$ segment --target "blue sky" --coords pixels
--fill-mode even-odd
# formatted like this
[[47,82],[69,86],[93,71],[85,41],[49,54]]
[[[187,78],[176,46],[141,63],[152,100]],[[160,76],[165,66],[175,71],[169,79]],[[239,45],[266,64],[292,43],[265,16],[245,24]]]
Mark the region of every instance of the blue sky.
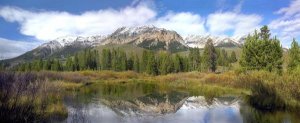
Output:
[[13,57],[32,49],[40,44],[61,36],[72,35],[79,35],[83,36],[96,35],[106,35],[111,33],[118,28],[122,26],[132,26],[151,25],[176,31],[184,37],[190,34],[207,35],[207,34],[223,36],[239,36],[249,34],[263,25],[267,25],[270,27],[272,34],[276,35],[281,41],[284,48],[289,46],[294,36],[299,42],[300,36],[300,0],[183,0],[176,1],[172,0],[85,0],[0,0],[0,57]]

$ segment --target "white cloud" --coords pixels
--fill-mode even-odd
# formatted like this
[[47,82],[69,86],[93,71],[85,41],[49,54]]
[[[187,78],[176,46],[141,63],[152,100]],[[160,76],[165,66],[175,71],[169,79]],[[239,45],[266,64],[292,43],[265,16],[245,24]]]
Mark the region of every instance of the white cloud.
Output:
[[21,25],[20,32],[25,35],[29,36],[33,36],[40,40],[50,40],[57,37],[68,35],[86,35],[103,34],[107,34],[122,26],[136,26],[145,24],[156,16],[156,12],[144,4],[141,4],[135,7],[127,7],[123,9],[119,10],[110,9],[95,11],[88,11],[83,13],[79,15],[71,14],[67,12],[47,11],[32,11],[24,10],[19,8],[11,7],[4,7],[0,9],[0,15],[6,20],[10,22],[17,22]]
[[211,14],[208,17],[206,25],[209,29],[208,31],[213,34],[218,35],[223,35],[227,33],[225,32],[233,31],[233,36],[241,35],[245,35],[251,32],[260,26],[262,19],[263,18],[258,15],[254,14],[247,15],[233,12],[219,12]]
[[21,41],[7,40],[9,39],[0,38],[0,60],[6,58],[12,58],[20,55],[27,51],[28,51],[36,47],[42,43],[40,42],[35,42]]
[[289,7],[282,8],[275,13],[280,14],[284,14],[285,17],[289,17],[295,15],[295,14],[299,14],[300,12],[300,8],[299,10],[300,6],[300,0],[294,0],[290,3]]
[[277,35],[282,42],[282,45],[285,47],[289,47],[292,40],[292,38],[299,38],[300,36],[300,0],[295,0],[290,3],[289,7],[282,8],[276,12],[275,13],[280,15],[282,16],[278,18],[272,21],[271,21],[269,25],[272,32],[273,33]]
[[205,21],[205,19],[201,18],[199,15],[187,12],[175,13],[169,12],[166,16],[159,18],[154,22],[154,25],[171,30],[175,30],[176,31],[184,37],[190,34],[205,34],[206,32],[204,25]]
[[133,26],[148,25],[152,24],[159,27],[177,31],[177,32],[183,36],[190,34],[205,34],[209,33],[223,35],[232,30],[234,35],[244,34],[248,33],[258,26],[261,20],[261,17],[257,15],[252,15],[238,14],[242,6],[242,2],[239,3],[232,12],[218,12],[211,14],[206,18],[194,13],[186,12],[177,12],[179,13],[170,12],[162,16],[156,16],[158,15],[151,2],[143,2],[136,0],[133,4],[124,8],[119,10],[111,9],[104,9],[96,11],[87,11],[81,14],[72,14],[67,12],[55,11],[40,11],[26,10],[19,8],[7,6],[0,8],[0,16],[9,22],[16,22],[20,24],[20,33],[27,36],[32,36],[39,40],[47,41],[61,36],[72,35],[80,35],[84,36],[101,34],[103,35],[110,34],[118,28],[124,26]]

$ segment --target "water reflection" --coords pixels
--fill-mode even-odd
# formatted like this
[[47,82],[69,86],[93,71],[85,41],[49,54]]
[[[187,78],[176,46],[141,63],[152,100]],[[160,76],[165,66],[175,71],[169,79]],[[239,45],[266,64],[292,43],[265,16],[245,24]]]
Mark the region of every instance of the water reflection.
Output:
[[66,98],[65,101],[69,112],[69,116],[65,122],[77,122],[84,123],[82,122],[103,123],[116,123],[120,122],[125,123],[174,123],[178,122],[195,123],[243,123],[241,122],[250,123],[280,123],[282,122],[287,123],[291,122],[292,123],[300,120],[294,114],[278,112],[272,113],[266,113],[258,111],[243,103],[241,98],[233,96],[225,96],[213,98],[208,98],[204,96],[189,96],[188,91],[182,91],[166,90],[162,91],[158,85],[146,83],[134,83],[112,84],[108,84],[102,83],[102,84],[90,86],[83,88],[75,95]]

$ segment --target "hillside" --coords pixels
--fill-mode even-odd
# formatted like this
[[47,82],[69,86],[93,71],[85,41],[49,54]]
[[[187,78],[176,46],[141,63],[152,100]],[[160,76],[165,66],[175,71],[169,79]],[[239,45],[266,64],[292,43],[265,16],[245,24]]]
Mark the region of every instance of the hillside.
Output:
[[208,39],[212,39],[215,46],[219,48],[239,49],[242,45],[244,41],[244,36],[236,37],[226,37],[207,35],[190,35],[184,38],[175,31],[169,30],[162,28],[158,28],[154,26],[141,26],[139,27],[122,27],[113,32],[112,34],[105,36],[98,35],[85,37],[81,36],[68,36],[60,37],[45,43],[32,50],[21,55],[15,58],[5,60],[1,61],[11,64],[13,66],[19,63],[30,61],[38,59],[43,59],[56,58],[63,59],[85,49],[89,49],[94,48],[100,51],[104,48],[119,48],[123,49],[127,52],[135,52],[140,53],[144,49],[156,51],[165,51],[173,53],[188,54],[188,48],[203,48],[205,44]]

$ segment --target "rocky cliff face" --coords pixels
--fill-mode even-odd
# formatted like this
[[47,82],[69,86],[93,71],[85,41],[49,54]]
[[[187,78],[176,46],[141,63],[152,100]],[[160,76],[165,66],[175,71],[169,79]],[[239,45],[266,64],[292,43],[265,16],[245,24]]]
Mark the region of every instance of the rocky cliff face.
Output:
[[168,30],[162,28],[158,28],[153,26],[144,26],[140,27],[133,27],[131,28],[127,27],[123,27],[118,29],[113,33],[103,40],[103,44],[131,44],[144,48],[152,50],[167,50],[173,52],[182,51],[187,49],[182,38],[177,32]]

